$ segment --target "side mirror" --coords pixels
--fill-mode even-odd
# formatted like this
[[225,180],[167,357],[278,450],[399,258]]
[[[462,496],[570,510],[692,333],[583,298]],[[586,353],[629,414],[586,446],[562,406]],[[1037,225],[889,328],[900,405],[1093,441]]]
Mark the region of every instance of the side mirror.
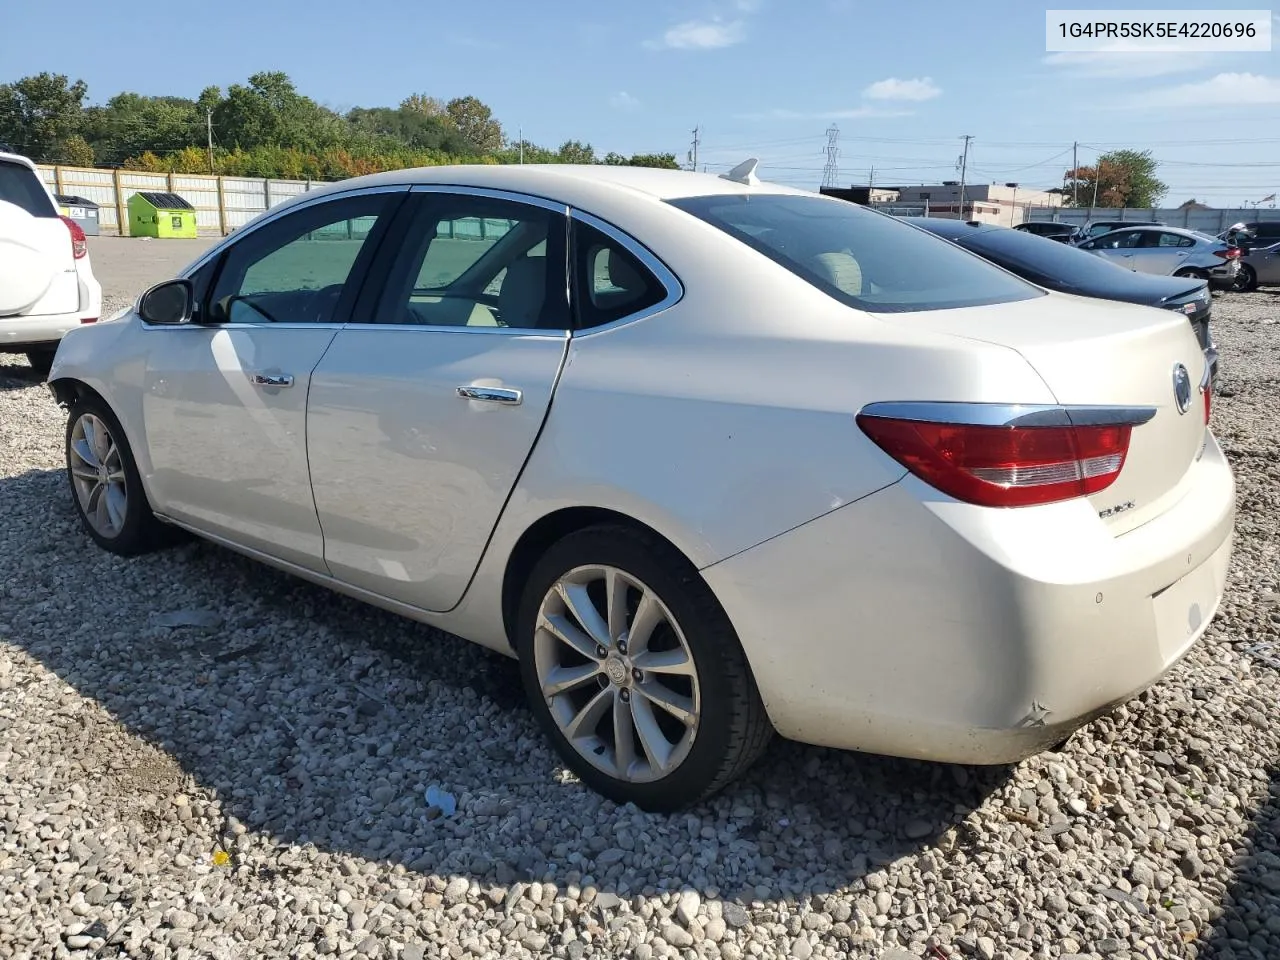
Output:
[[194,311],[194,285],[189,279],[175,279],[156,285],[145,292],[139,300],[138,312],[143,321],[150,324],[165,325],[177,325],[191,322]]

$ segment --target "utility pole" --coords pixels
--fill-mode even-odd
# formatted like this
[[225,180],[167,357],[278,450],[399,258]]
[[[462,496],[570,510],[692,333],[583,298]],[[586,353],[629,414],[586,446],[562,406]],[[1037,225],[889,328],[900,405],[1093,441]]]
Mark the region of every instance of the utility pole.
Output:
[[523,165],[524,155],[524,142],[522,132],[522,126],[518,126],[519,156],[519,164]]
[[827,144],[825,151],[827,159],[824,169],[822,187],[837,187],[839,178],[838,158],[839,154],[839,133],[838,126],[834,123],[826,130]]
[[1073,207],[1078,207],[1078,142],[1073,142],[1073,158],[1072,177],[1073,183],[1072,187],[1073,203]]
[[696,173],[698,169],[698,152],[700,144],[700,124],[692,129],[692,137],[691,148],[688,154],[688,158],[691,165],[690,169]]
[[212,109],[207,107],[206,114],[208,150],[208,156],[211,175],[215,173],[214,151],[212,125]]
[[959,218],[964,220],[964,209],[967,167],[967,158],[969,150],[969,145],[974,136],[968,135],[963,135],[964,150],[960,160],[960,189]]
[[869,194],[873,190],[874,186],[874,177],[875,173],[874,166],[871,166],[869,170],[868,185]]

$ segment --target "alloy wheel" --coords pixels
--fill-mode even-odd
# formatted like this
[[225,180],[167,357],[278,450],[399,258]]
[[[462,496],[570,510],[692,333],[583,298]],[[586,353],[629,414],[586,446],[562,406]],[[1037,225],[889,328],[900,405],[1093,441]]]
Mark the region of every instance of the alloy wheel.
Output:
[[545,594],[538,611],[534,640],[534,665],[540,691],[560,732],[581,757],[608,776],[630,783],[652,782],[671,774],[687,756],[698,734],[701,704],[698,675],[690,647],[672,613],[653,590],[637,578],[611,565],[579,566],[560,577]]
[[72,430],[70,448],[72,456],[71,473],[77,499],[84,516],[95,532],[107,539],[118,537],[124,526],[128,515],[128,491],[124,464],[119,446],[105,422],[95,414],[85,412],[77,419]]

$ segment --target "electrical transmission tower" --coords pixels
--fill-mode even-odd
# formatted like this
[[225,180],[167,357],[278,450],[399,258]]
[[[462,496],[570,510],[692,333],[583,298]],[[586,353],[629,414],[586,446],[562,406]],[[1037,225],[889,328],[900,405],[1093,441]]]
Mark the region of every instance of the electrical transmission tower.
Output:
[[839,130],[835,123],[826,130],[827,139],[826,154],[827,159],[823,174],[822,187],[836,187],[839,180],[839,169],[838,164],[839,148],[838,144],[839,136]]

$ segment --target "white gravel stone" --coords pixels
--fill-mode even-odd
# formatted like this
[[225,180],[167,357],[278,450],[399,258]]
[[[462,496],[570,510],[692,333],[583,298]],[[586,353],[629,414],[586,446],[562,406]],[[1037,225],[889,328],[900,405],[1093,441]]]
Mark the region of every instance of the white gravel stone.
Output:
[[[490,958],[718,957],[722,960],[929,956],[1024,960],[1058,957],[1280,958],[1280,670],[1268,663],[1280,642],[1280,327],[1280,297],[1267,291],[1216,297],[1214,324],[1223,359],[1213,424],[1239,480],[1235,555],[1222,608],[1202,641],[1154,687],[1053,750],[1005,770],[940,766],[779,744],[741,784],[683,816],[652,816],[602,800],[565,775],[524,708],[518,674],[508,660],[196,542],[126,562],[92,547],[74,521],[63,471],[63,415],[18,357],[0,356],[0,847],[0,959],[73,956],[186,957]],[[456,798],[453,816],[425,804],[428,786]]]

